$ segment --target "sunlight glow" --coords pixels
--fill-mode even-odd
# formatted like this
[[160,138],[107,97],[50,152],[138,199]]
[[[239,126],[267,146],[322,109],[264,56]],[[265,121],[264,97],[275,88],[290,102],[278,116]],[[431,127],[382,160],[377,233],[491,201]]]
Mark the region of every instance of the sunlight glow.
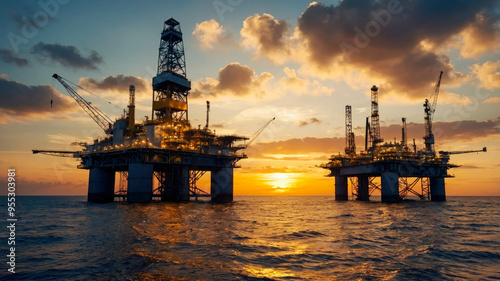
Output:
[[297,181],[297,174],[295,173],[272,173],[268,174],[264,174],[263,176],[263,180],[277,192],[284,192],[288,189],[295,186],[295,184]]

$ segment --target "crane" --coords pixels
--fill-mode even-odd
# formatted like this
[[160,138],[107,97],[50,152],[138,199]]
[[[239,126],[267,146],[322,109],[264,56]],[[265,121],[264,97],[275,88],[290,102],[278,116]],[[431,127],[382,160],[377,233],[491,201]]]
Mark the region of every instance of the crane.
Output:
[[63,80],[67,80],[57,74],[53,74],[52,77],[59,81],[63,85],[70,95],[82,108],[107,134],[111,134],[112,130],[112,120],[104,113],[96,107],[82,97],[71,87]]
[[444,155],[462,154],[470,153],[481,152],[487,152],[487,148],[486,147],[482,147],[484,148],[480,150],[476,150],[460,151],[439,151],[439,154]]
[[81,157],[81,151],[60,151],[42,150],[32,150],[33,154],[43,154],[53,156],[62,157],[77,158]]
[[277,118],[275,117],[274,117],[265,124],[264,125],[252,135],[246,147],[250,146],[265,129]]
[[459,151],[439,151],[440,157],[441,155],[442,162],[446,163],[449,161],[450,155],[457,154],[476,153],[483,152],[487,152],[487,148],[485,147],[482,148],[484,149],[478,150]]
[[425,122],[425,133],[424,140],[426,148],[427,153],[434,154],[434,136],[432,132],[432,121],[436,107],[440,88],[441,78],[442,80],[443,71],[441,71],[433,93],[432,94],[429,99],[426,99],[424,104],[425,118],[424,116]]

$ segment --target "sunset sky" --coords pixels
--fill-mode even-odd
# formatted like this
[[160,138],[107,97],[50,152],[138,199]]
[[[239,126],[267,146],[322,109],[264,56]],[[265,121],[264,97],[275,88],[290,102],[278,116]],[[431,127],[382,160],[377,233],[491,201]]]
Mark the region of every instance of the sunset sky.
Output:
[[[381,134],[386,141],[401,140],[401,117],[407,117],[409,140],[415,138],[419,148],[423,147],[424,119],[423,101],[431,95],[440,71],[444,71],[434,123],[437,150],[472,150],[488,147],[488,153],[453,155],[450,162],[463,166],[450,171],[457,178],[447,179],[447,195],[500,195],[500,1],[408,1],[275,1],[224,0],[206,1],[94,1],[42,0],[38,1],[2,1],[0,15],[0,146],[0,167],[5,173],[0,179],[4,187],[0,194],[6,193],[6,169],[17,168],[19,195],[83,195],[87,193],[88,171],[77,169],[78,160],[32,154],[31,149],[78,150],[69,144],[75,141],[89,141],[104,134],[51,75],[55,73],[112,102],[114,106],[84,92],[80,93],[114,119],[120,117],[128,101],[128,84],[136,85],[136,123],[151,115],[151,79],[156,73],[160,35],[165,20],[172,17],[180,22],[183,34],[188,78],[193,82],[188,102],[191,125],[205,124],[205,100],[211,101],[211,128],[219,134],[251,135],[272,118],[277,118],[246,152],[249,158],[240,162],[242,168],[235,170],[235,195],[334,195],[334,179],[325,177],[328,171],[316,167],[344,149],[344,116],[345,104],[353,107],[353,124],[358,151],[363,148],[365,119],[370,111],[370,89],[373,84],[379,86]],[[200,187],[208,190],[208,180],[203,179]]]

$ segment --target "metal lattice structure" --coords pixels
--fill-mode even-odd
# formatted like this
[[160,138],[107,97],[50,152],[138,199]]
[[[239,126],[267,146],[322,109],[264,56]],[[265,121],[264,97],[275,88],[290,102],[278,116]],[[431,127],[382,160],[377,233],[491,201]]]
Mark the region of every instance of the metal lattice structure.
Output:
[[182,35],[179,22],[172,18],[164,22],[163,30],[161,35],[159,51],[157,75],[153,79],[153,100],[152,119],[164,122],[168,122],[174,124],[184,121],[187,123],[188,119],[187,108],[187,97],[191,88],[191,83],[186,77],[186,67],[184,49]]
[[346,146],[345,151],[346,155],[353,154],[356,152],[354,134],[352,130],[352,109],[350,105],[347,105],[345,109],[346,110],[345,115],[346,121],[345,119],[346,125],[345,123],[346,137]]
[[371,116],[370,137],[370,141],[372,148],[373,146],[374,148],[377,143],[381,143],[383,141],[380,136],[379,110],[378,105],[378,89],[379,88],[374,85],[371,89]]
[[425,118],[424,116],[425,124],[425,132],[424,141],[426,148],[427,154],[435,155],[434,144],[434,136],[432,130],[432,122],[435,110],[436,110],[437,101],[439,93],[440,85],[443,73],[443,71],[441,71],[437,82],[434,91],[430,97],[430,100],[426,99],[424,105]]

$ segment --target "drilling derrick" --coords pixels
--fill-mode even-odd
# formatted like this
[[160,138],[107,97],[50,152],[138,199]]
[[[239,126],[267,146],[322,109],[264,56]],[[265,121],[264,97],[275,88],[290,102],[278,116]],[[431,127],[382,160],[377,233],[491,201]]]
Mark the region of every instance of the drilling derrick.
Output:
[[[56,74],[52,75],[67,89],[69,94],[106,133],[106,137],[94,139],[92,144],[82,143],[82,151],[42,150],[33,150],[33,153],[80,158],[81,162],[78,168],[89,170],[88,202],[113,202],[117,197],[132,202],[149,202],[153,200],[170,201],[186,201],[200,197],[210,197],[212,202],[225,203],[233,201],[233,171],[238,161],[247,157],[241,150],[246,148],[266,127],[259,129],[258,134],[245,146],[246,137],[235,135],[217,135],[209,127],[209,118],[210,104],[207,100],[207,117],[205,127],[191,128],[188,117],[188,95],[192,83],[187,79],[182,34],[178,20],[171,18],[164,22],[160,42],[157,74],[153,79],[152,118],[135,124],[135,86],[129,85],[129,95],[128,113],[114,121],[103,113],[99,108],[86,100],[61,77]],[[210,174],[210,192],[197,187],[198,180],[206,173]],[[120,180],[118,191],[115,192],[115,176]]]
[[179,22],[172,18],[164,22],[164,27],[161,36],[159,51],[157,75],[153,79],[153,95],[152,120],[156,120],[169,123],[173,126],[183,122],[187,124],[188,116],[187,97],[191,88],[191,83],[186,77],[186,70],[185,59],[182,35]]
[[346,125],[345,123],[346,137],[346,144],[345,151],[346,155],[355,154],[356,152],[355,142],[354,138],[354,134],[352,130],[352,109],[350,105],[347,105],[345,109],[345,115],[346,121],[345,119]]
[[375,85],[371,89],[371,123],[367,116],[366,120],[365,143],[365,150],[360,153],[356,153],[352,128],[352,115],[351,106],[346,106],[346,140],[345,155],[332,155],[328,162],[318,166],[330,171],[329,177],[335,177],[335,200],[349,200],[348,191],[350,187],[353,198],[360,201],[368,201],[372,193],[377,189],[380,193],[382,202],[396,202],[407,199],[411,196],[416,196],[421,200],[446,201],[445,178],[454,177],[448,173],[449,169],[460,166],[449,163],[450,155],[479,152],[486,152],[486,147],[481,150],[457,151],[440,151],[437,157],[434,151],[434,137],[432,133],[432,116],[436,106],[442,71],[434,92],[425,105],[426,119],[426,125],[425,148],[418,151],[413,138],[413,149],[408,149],[406,118],[402,118],[401,142],[384,142],[380,137],[380,129],[378,109],[378,89]]
[[407,131],[406,118],[403,117],[402,120],[402,145],[403,149],[407,149]]
[[128,118],[127,116],[128,122],[128,128],[130,136],[132,136],[134,131],[135,123],[135,87],[134,85],[130,85],[129,88],[129,97],[128,114]]
[[371,116],[370,137],[370,143],[372,148],[375,148],[377,144],[383,142],[383,139],[381,139],[380,134],[379,114],[378,103],[378,88],[374,85],[371,89]]

